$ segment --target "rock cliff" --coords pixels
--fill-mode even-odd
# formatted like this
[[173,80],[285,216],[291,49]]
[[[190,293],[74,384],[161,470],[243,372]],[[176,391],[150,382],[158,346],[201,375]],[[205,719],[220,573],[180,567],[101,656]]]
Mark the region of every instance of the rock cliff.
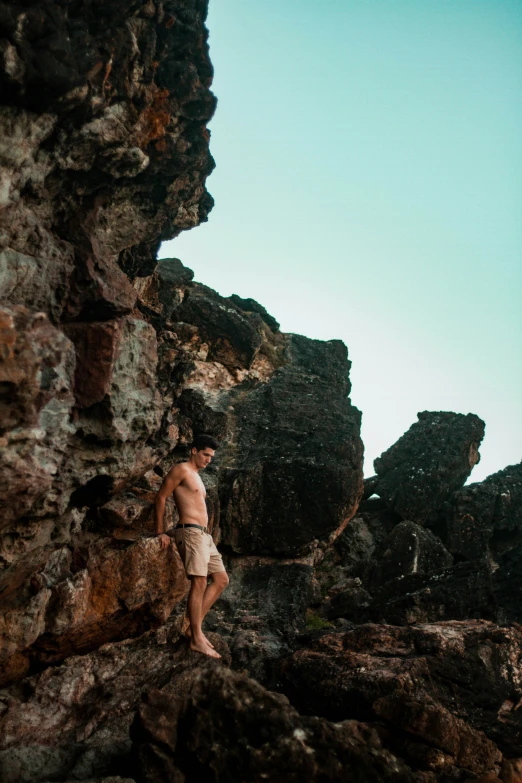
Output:
[[[198,282],[178,258],[156,259],[160,242],[205,221],[213,203],[204,183],[213,166],[207,124],[215,108],[205,23],[207,0],[0,1],[0,777],[3,783],[86,781],[315,780],[430,781],[522,779],[520,592],[520,466],[512,466],[479,484],[463,486],[478,456],[485,425],[476,416],[427,411],[376,463],[376,476],[363,483],[359,411],[350,404],[350,364],[344,343],[287,334],[256,300],[223,296]],[[207,629],[224,659],[208,663],[189,651],[181,629],[188,584],[175,546],[163,550],[153,535],[153,502],[166,470],[185,457],[188,445],[196,432],[211,433],[223,443],[204,478],[212,530],[231,577],[229,587],[208,617]],[[177,524],[176,508],[167,504],[167,528]]]

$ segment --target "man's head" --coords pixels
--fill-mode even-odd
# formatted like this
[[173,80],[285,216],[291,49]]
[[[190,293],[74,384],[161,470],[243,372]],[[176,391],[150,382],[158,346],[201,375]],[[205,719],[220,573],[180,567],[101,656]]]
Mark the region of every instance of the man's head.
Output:
[[206,468],[214,456],[215,452],[219,447],[219,443],[211,435],[201,434],[194,437],[191,447],[191,458],[198,470]]

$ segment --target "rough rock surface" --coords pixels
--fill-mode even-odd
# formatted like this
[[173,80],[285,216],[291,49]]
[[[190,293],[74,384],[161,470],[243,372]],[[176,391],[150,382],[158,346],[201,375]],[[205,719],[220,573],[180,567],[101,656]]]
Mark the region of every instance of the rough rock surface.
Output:
[[[176,621],[129,641],[105,645],[89,655],[69,657],[61,666],[50,668],[2,691],[0,695],[0,778],[3,783],[37,783],[48,780],[84,780],[101,775],[120,774],[134,778],[130,752],[129,727],[142,692],[151,688],[163,687],[166,692],[181,693],[191,671],[201,666],[201,656],[189,651],[187,639],[179,636],[178,627],[180,623]],[[217,635],[211,638],[224,657],[225,662],[229,660],[226,646]]]
[[[130,755],[129,726],[144,690],[136,737],[143,780],[231,780],[290,779],[353,780],[456,781],[481,778],[482,783],[520,783],[520,630],[522,591],[519,466],[512,466],[477,485],[462,488],[477,457],[484,424],[472,414],[427,413],[376,462],[377,475],[363,483],[359,412],[350,404],[350,364],[344,344],[280,333],[278,322],[254,299],[220,295],[204,285],[177,258],[155,259],[160,242],[204,221],[213,203],[204,183],[213,166],[206,125],[214,109],[205,23],[207,0],[0,1],[0,686],[0,778],[7,783],[85,780],[123,783],[138,776]],[[204,664],[179,635],[187,583],[175,547],[162,550],[153,538],[153,502],[166,470],[183,458],[195,432],[209,432],[224,443],[204,476],[211,529],[231,575],[230,587],[206,619],[225,661]],[[225,670],[224,662],[292,695],[294,707],[246,677]],[[210,708],[214,733],[210,744],[202,706]],[[166,528],[178,522],[173,503],[167,503]],[[299,716],[296,705],[323,717]]]
[[424,412],[418,414],[418,421],[391,447],[375,460],[377,480],[374,492],[385,501],[388,507],[405,519],[424,525],[437,524],[443,504],[463,485],[469,476],[473,467],[479,460],[478,449],[484,435],[484,422],[471,413],[467,415],[444,412]]
[[[247,395],[239,390],[231,396],[231,414],[235,421],[237,434],[223,455],[224,485],[221,496],[223,535],[222,542],[238,553],[295,556],[310,550],[316,541],[326,541],[338,535],[355,512],[363,490],[362,477],[358,469],[362,456],[362,446],[359,439],[360,415],[351,405],[347,396],[350,390],[348,378],[346,347],[339,341],[320,342],[293,335],[287,340],[282,357],[284,363],[268,382]],[[236,464],[229,467],[232,453]]]
[[[412,738],[415,753],[422,757],[428,768],[458,767],[477,774],[496,770],[501,758],[498,748],[508,756],[520,757],[522,753],[522,713],[517,707],[522,696],[521,664],[522,660],[522,636],[519,628],[502,628],[483,621],[462,621],[403,627],[379,625],[362,625],[348,632],[323,635],[289,657],[282,666],[283,688],[294,704],[308,713],[324,716],[331,720],[384,720],[387,728],[401,742],[407,738],[399,736],[404,732]],[[410,755],[404,747],[405,759]]]
[[251,675],[264,684],[273,684],[277,679],[277,664],[282,655],[289,653],[292,638],[306,627],[307,609],[310,603],[313,589],[313,567],[309,559],[290,560],[246,556],[242,557],[227,557],[225,561],[230,578],[230,584],[219,602],[210,614],[206,622],[207,626],[221,635],[229,645],[234,667]]
[[62,513],[67,506],[70,494],[63,480],[63,469],[66,458],[66,443],[75,430],[69,419],[74,402],[73,394],[74,348],[66,336],[52,325],[43,313],[33,313],[21,306],[0,308],[0,427],[1,442],[0,463],[0,502],[2,506],[0,529],[4,529],[31,511],[38,517]]
[[447,539],[450,550],[467,559],[472,559],[487,555],[490,551],[493,556],[500,555],[522,542],[522,463],[517,463],[488,477],[482,482],[466,486],[453,495],[448,511],[447,528]]
[[[6,135],[0,153],[4,206],[0,219],[2,308],[0,315],[1,496],[5,509],[0,520],[0,655],[3,683],[16,680],[34,668],[133,635],[164,622],[187,588],[175,548],[163,553],[152,539],[152,505],[162,474],[183,457],[195,432],[208,431],[224,442],[220,463],[205,479],[215,539],[237,553],[292,555],[310,550],[336,536],[355,511],[362,489],[362,450],[359,412],[350,405],[347,351],[339,340],[326,343],[279,333],[276,321],[255,300],[221,296],[193,280],[193,273],[177,259],[154,260],[158,242],[204,220],[212,203],[203,185],[211,168],[206,123],[214,110],[205,28],[206,2],[152,2],[146,3],[1,4],[3,85],[0,127]],[[270,532],[275,501],[284,526],[293,525],[280,542]],[[247,527],[259,503],[264,511],[252,536]],[[319,506],[315,489],[324,481],[328,493]],[[290,506],[279,498],[292,495]],[[277,438],[266,427],[279,428]],[[315,481],[306,480],[312,466]],[[169,525],[177,520],[170,508]]]
[[376,730],[355,721],[334,724],[319,718],[300,716],[283,696],[267,691],[255,681],[226,669],[202,669],[193,676],[189,695],[183,701],[153,690],[141,704],[132,732],[142,780],[146,783],[159,783],[165,781],[223,781],[240,780],[246,783],[262,780],[278,781],[342,781],[349,770],[350,780],[371,782],[384,781],[419,781],[427,779],[416,775],[383,747]]
[[375,554],[373,573],[371,577],[372,585],[378,587],[391,580],[413,574],[429,574],[452,565],[453,559],[451,555],[445,548],[440,539],[429,530],[409,521],[404,521],[395,526],[392,531]]
[[213,167],[206,124],[214,112],[215,100],[209,89],[212,78],[205,26],[206,2],[98,2],[57,4],[47,0],[43,2],[2,3],[0,20],[1,54],[0,80],[2,99],[0,160],[2,188],[0,230],[4,249],[2,276],[5,297],[16,303],[28,303],[49,313],[54,320],[64,317],[81,321],[103,319],[132,311],[136,296],[124,272],[141,275],[153,259],[160,240],[171,237],[205,220],[213,202],[205,190],[205,179]]

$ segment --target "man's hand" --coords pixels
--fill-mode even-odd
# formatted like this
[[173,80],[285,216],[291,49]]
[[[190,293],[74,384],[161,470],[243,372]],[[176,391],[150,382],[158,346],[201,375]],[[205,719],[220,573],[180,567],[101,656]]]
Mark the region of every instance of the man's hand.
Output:
[[164,549],[168,547],[172,542],[172,539],[165,533],[163,533],[158,536],[161,544],[161,548]]

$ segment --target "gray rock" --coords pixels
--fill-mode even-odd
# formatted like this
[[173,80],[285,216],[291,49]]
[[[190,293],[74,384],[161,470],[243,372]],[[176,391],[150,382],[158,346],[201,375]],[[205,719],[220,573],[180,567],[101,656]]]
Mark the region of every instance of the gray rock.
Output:
[[404,519],[408,519],[422,525],[433,525],[439,521],[442,507],[455,491],[465,483],[473,467],[479,460],[478,449],[484,435],[484,422],[473,414],[464,415],[447,412],[424,412],[418,414],[418,421],[391,447],[374,462],[378,480],[374,491],[385,501],[389,508],[397,513]]
[[397,525],[383,543],[375,555],[370,582],[373,587],[381,586],[390,580],[410,574],[429,574],[448,567],[452,565],[453,558],[443,545],[442,541],[429,530],[409,521],[403,521]]
[[447,506],[447,539],[449,548],[457,554],[469,559],[486,556],[491,549],[494,556],[502,553],[517,545],[522,534],[522,462],[508,467],[488,477],[482,482],[468,485],[454,494]]

